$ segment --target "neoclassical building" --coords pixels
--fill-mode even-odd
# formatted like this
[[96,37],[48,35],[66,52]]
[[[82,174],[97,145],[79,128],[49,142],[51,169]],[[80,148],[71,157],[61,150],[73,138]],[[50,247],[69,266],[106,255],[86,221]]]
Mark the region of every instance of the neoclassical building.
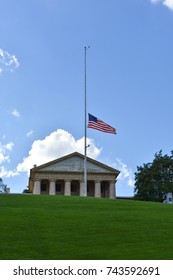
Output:
[[[35,194],[64,195],[67,196],[84,196],[84,157],[82,154],[75,152],[42,165],[36,166],[30,170],[29,187],[29,191]],[[116,179],[120,172],[119,171],[93,159],[87,157],[87,196],[99,197],[106,198],[116,198]]]

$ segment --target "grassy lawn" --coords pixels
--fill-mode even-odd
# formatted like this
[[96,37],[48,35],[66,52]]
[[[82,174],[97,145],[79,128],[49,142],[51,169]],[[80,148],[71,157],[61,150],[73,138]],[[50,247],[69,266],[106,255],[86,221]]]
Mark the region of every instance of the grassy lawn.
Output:
[[94,198],[34,195],[0,195],[0,260],[27,259],[47,260],[87,259],[94,260],[109,259],[162,259],[164,260],[173,259],[173,205],[169,205],[157,203],[122,200],[98,199]]

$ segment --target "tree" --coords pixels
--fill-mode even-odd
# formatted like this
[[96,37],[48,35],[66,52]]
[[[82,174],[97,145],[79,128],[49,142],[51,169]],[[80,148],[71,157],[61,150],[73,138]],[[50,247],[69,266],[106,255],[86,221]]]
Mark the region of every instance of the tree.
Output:
[[29,188],[29,186],[27,186],[26,189],[23,190],[23,193],[30,193]]
[[7,193],[7,185],[4,184],[2,178],[0,178],[0,193]]
[[137,171],[135,174],[135,199],[151,201],[159,201],[159,202],[163,201],[163,198],[165,194],[169,192],[173,192],[173,151],[171,151],[171,155],[170,156],[166,155],[162,155],[162,150],[155,154],[155,155],[154,159],[152,163],[143,164],[143,166],[137,166]]

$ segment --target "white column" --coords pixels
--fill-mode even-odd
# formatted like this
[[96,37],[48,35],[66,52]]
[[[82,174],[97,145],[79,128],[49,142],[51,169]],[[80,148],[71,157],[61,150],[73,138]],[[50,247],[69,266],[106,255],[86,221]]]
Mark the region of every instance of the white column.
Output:
[[34,194],[40,194],[41,193],[40,189],[41,185],[39,180],[36,180],[34,183],[33,195]]
[[96,181],[95,184],[95,197],[99,197],[100,199],[101,195],[101,182],[100,181]]
[[55,195],[55,181],[50,181],[49,194],[50,195]]
[[115,187],[115,182],[117,181],[110,181],[110,190],[109,194],[110,192],[109,198],[115,199],[116,198]]
[[80,196],[84,196],[84,181],[80,181]]
[[65,181],[65,190],[64,195],[67,196],[71,196],[71,181]]

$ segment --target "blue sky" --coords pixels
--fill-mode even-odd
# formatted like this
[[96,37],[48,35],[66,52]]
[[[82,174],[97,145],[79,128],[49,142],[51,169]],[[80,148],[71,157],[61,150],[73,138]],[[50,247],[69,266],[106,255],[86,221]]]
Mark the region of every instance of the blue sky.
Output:
[[152,161],[155,153],[162,149],[164,153],[169,153],[173,148],[172,144],[173,134],[171,123],[173,118],[172,106],[173,102],[173,81],[172,77],[173,61],[173,38],[172,34],[173,24],[173,0],[115,0],[32,0],[28,1],[16,0],[0,0],[0,94],[1,98],[0,107],[0,176],[7,185],[11,188],[11,192],[22,192],[28,184],[28,171],[35,164],[41,164],[75,151],[83,152],[84,122],[84,47],[90,45],[87,55],[87,112],[96,116],[117,129],[117,135],[106,134],[92,129],[88,129],[88,155],[121,171],[117,186],[117,195],[133,195],[134,175],[137,166]]

